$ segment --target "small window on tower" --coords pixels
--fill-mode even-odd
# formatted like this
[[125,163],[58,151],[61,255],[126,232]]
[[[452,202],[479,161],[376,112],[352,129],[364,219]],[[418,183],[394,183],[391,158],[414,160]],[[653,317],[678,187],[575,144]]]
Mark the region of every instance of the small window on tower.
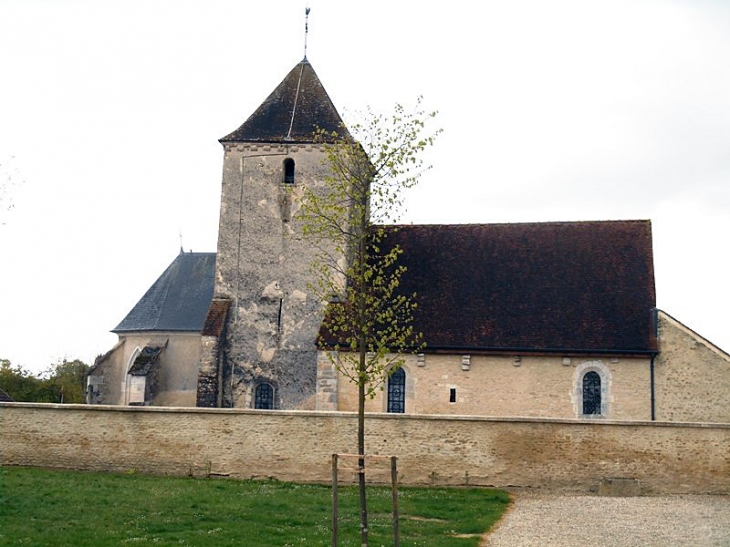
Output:
[[273,387],[267,383],[261,383],[256,386],[254,400],[254,409],[274,409],[274,398],[273,400],[274,392]]
[[286,158],[283,163],[284,177],[284,183],[293,184],[295,179],[295,164],[294,160],[290,158]]

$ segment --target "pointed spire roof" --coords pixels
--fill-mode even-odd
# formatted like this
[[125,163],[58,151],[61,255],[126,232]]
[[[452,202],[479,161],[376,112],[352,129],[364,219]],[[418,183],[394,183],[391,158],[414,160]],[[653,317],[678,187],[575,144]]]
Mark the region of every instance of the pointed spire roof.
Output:
[[219,142],[258,142],[281,143],[312,143],[318,128],[330,133],[335,132],[349,138],[340,116],[310,63],[305,58],[295,66],[278,86],[250,117],[235,131],[222,138]]

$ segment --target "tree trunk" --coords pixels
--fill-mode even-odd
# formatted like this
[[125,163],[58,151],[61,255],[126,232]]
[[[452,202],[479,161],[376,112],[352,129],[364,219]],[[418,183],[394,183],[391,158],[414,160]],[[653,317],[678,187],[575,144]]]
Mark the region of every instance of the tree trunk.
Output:
[[[366,268],[368,223],[367,210],[364,206],[360,208],[359,226],[361,230],[358,245],[357,268],[356,272],[358,288],[358,316],[360,328],[359,340],[358,391],[358,456],[359,472],[358,477],[361,523],[361,547],[368,547],[368,523],[365,472],[365,408],[366,384],[368,379],[367,360],[367,337],[363,329],[366,324],[367,295],[367,283],[365,275]],[[363,203],[367,198],[368,194],[366,191],[362,196]]]
[[366,493],[365,470],[365,419],[364,415],[365,411],[366,350],[364,340],[360,346],[359,364],[358,393],[358,429],[357,433],[358,441],[358,465],[359,469],[358,478],[360,507],[361,523],[361,547],[368,547],[368,522]]

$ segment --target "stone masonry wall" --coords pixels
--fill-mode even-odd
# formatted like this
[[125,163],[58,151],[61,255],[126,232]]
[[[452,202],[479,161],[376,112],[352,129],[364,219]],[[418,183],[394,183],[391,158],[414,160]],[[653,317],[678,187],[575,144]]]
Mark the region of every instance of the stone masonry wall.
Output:
[[217,336],[204,336],[201,336],[201,354],[198,375],[196,406],[203,407],[219,407],[219,393],[220,387],[219,374],[220,344]]
[[[559,418],[581,418],[581,374],[590,369],[601,371],[606,411],[601,420],[651,420],[651,358],[601,357],[496,356],[425,354],[420,358],[414,355],[406,356],[406,413],[460,415]],[[660,352],[654,363],[655,418],[660,421],[730,423],[730,356],[665,313],[659,312],[659,338]],[[331,365],[325,354],[321,352],[319,370],[320,410],[356,411],[357,406],[357,387]],[[385,390],[365,404],[369,412],[385,412],[387,408]],[[454,390],[455,400],[451,401],[451,390]]]
[[[299,212],[306,188],[316,193],[328,191],[323,179],[326,173],[322,152],[316,145],[258,145],[233,143],[226,145],[224,162],[215,295],[230,297],[233,302],[229,318],[225,351],[227,361],[224,365],[227,374],[224,406],[250,407],[254,387],[261,382],[269,383],[274,389],[275,408],[315,409],[316,359],[315,341],[321,321],[321,304],[314,300],[308,287],[310,266],[314,259],[316,250],[311,241],[304,240]],[[293,184],[284,183],[283,162],[287,157],[295,161],[295,179]]]
[[[582,492],[595,491],[602,479],[616,477],[640,479],[644,493],[730,493],[730,424],[700,424],[458,417],[373,414],[366,419],[368,453],[399,456],[400,481],[405,484],[516,486]],[[224,474],[239,478],[270,477],[283,480],[329,482],[331,453],[354,452],[356,425],[355,414],[225,409],[189,409],[0,403],[0,464],[120,472],[131,470],[159,474]],[[373,478],[386,478],[371,464]]]
[[[500,356],[425,354],[420,359],[415,355],[406,355],[406,413],[493,416],[558,418],[581,418],[582,371],[587,367],[600,370],[605,374],[604,383],[607,411],[603,418],[618,420],[651,420],[649,358],[605,358],[545,356]],[[337,411],[353,411],[357,410],[357,388],[345,376],[337,374]],[[367,402],[367,410],[371,412],[386,412],[386,390]],[[320,359],[325,366],[328,360],[323,354]],[[453,388],[456,401],[450,401]],[[468,356],[468,366],[463,360]]]
[[683,421],[708,421],[730,423],[730,356],[668,315],[661,312],[659,319],[659,333],[660,353],[655,362],[656,406],[656,418],[660,420]]

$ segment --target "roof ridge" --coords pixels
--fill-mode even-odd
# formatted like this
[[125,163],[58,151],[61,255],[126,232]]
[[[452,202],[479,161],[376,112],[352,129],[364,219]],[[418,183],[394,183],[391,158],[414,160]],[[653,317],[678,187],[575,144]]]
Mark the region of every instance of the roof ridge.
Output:
[[373,225],[373,227],[394,228],[442,227],[473,227],[496,226],[528,226],[532,225],[539,226],[577,225],[584,224],[601,224],[605,225],[612,224],[632,224],[636,223],[641,224],[651,223],[651,219],[628,219],[626,220],[590,220],[568,221],[540,221],[504,222],[482,223],[477,222],[471,223],[418,223],[378,224]]
[[[304,68],[304,60],[300,64],[300,71],[294,100],[294,104],[292,108],[291,120],[287,134],[287,140],[291,140],[291,134],[295,116],[300,93],[302,76]],[[306,61],[306,55],[305,58]]]

